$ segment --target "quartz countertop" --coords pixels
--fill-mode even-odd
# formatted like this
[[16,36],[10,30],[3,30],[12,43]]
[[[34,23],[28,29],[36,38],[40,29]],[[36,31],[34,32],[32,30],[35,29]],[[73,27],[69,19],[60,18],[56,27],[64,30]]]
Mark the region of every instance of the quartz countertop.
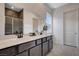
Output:
[[6,39],[0,39],[0,49],[6,48],[12,46],[17,45],[23,43],[28,42],[39,39],[40,38],[46,37],[51,35],[53,34],[43,34],[43,35],[31,36],[24,35],[24,37],[22,38],[18,38]]

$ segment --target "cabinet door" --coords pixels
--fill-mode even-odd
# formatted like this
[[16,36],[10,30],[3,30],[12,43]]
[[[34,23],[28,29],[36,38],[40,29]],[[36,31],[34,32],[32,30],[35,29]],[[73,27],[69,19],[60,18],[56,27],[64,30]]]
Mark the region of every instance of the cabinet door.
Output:
[[28,56],[28,51],[29,50],[25,51],[15,56]]
[[31,49],[30,50],[30,56],[41,56],[41,45],[37,45],[39,46],[34,47]]
[[51,51],[53,47],[53,40],[51,39],[47,42],[49,42],[49,51]]
[[35,41],[31,41],[33,42],[22,43],[24,44],[19,45],[18,50],[19,48],[19,52],[21,52],[25,50],[27,50],[32,47],[35,46]]
[[47,41],[47,37],[45,37],[41,39],[43,40],[41,41],[46,42]]
[[43,44],[43,55],[46,55],[48,52],[48,41],[44,43]]
[[16,47],[11,47],[9,48],[5,48],[7,49],[0,50],[0,56],[12,56],[17,54],[17,52]]
[[38,39],[37,41],[37,45],[40,44],[41,44],[41,39]]

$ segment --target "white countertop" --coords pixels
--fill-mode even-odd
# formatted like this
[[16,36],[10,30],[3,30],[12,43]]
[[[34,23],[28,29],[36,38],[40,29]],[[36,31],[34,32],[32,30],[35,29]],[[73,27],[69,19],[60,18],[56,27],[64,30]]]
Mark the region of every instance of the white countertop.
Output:
[[0,49],[6,48],[12,46],[16,45],[27,42],[31,41],[44,37],[51,35],[53,34],[43,34],[43,35],[31,36],[27,36],[27,35],[22,38],[18,38],[6,39],[1,39],[0,42]]

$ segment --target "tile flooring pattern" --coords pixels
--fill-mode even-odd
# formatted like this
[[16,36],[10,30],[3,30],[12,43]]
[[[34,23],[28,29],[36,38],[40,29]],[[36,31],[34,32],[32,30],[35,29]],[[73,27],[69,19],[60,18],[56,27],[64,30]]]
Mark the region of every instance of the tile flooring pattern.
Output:
[[54,45],[54,46],[52,50],[51,51],[47,56],[79,56],[79,48],[72,47],[64,45],[64,46],[59,45],[55,44]]

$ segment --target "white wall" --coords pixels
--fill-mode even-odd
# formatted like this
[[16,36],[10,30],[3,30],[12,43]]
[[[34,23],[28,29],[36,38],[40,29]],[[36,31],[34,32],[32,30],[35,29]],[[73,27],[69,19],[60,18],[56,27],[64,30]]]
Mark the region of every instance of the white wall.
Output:
[[71,4],[68,4],[64,6],[60,7],[56,9],[54,9],[53,14],[53,30],[54,38],[54,42],[58,44],[63,44],[64,37],[63,32],[64,34],[64,27],[63,29],[64,25],[63,13],[69,11],[73,9],[78,9],[79,8],[79,4],[73,4],[75,3]]
[[23,26],[24,24],[23,30],[24,34],[27,34],[33,32],[33,18],[37,18],[36,17],[35,15],[31,13],[26,11],[25,9],[24,12],[24,19],[23,24],[24,22]]
[[60,8],[58,8],[54,10],[53,13],[53,29],[54,41],[59,44],[63,44],[63,10]]
[[43,19],[47,10],[45,6],[43,5],[45,4],[39,3],[13,3],[13,5],[19,8],[22,8],[29,12],[31,12]]
[[4,10],[4,4],[0,3],[0,35],[4,35],[5,29],[4,31],[5,27],[5,20],[4,13],[5,15]]

